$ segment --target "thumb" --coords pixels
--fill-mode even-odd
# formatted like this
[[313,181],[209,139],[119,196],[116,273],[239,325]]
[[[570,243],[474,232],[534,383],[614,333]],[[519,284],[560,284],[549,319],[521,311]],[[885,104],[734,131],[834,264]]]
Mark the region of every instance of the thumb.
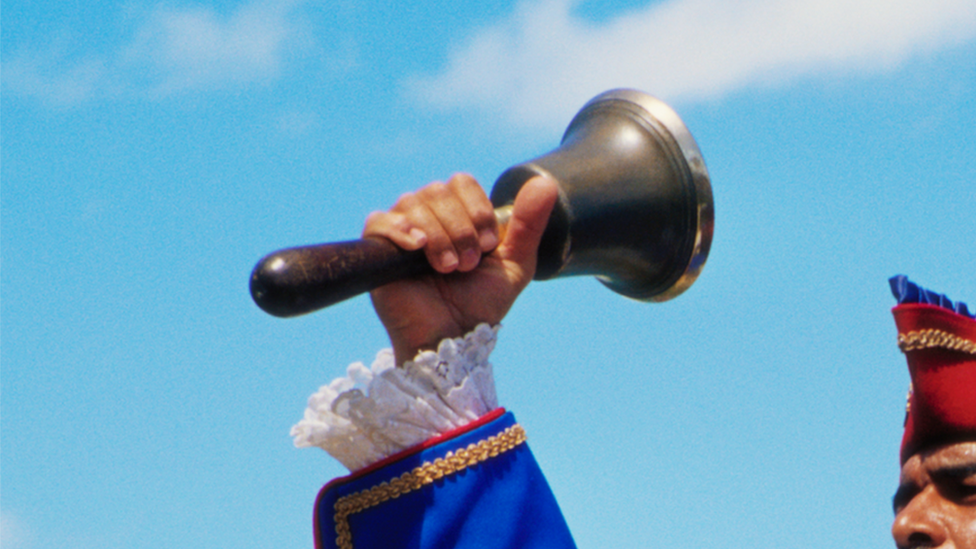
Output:
[[532,276],[535,270],[538,246],[549,219],[550,214],[558,198],[558,187],[553,179],[537,175],[525,183],[516,196],[512,214],[500,250],[504,259],[515,262]]

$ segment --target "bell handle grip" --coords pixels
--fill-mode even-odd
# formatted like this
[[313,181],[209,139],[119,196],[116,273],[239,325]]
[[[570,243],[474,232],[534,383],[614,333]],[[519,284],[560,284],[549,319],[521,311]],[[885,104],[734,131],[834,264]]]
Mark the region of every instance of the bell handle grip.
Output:
[[267,255],[258,262],[251,274],[250,291],[253,299],[260,308],[271,315],[284,318],[307,314],[369,291],[389,283],[433,271],[423,251],[405,251],[388,240],[378,237],[368,237],[358,240],[287,248]]
[[[271,315],[284,318],[298,316],[313,312],[393,282],[436,272],[430,265],[423,250],[405,251],[383,237],[366,237],[358,240],[287,248],[271,253],[260,260],[252,272],[250,280],[250,291],[253,299],[260,308]],[[495,209],[501,240],[511,214],[511,204]]]

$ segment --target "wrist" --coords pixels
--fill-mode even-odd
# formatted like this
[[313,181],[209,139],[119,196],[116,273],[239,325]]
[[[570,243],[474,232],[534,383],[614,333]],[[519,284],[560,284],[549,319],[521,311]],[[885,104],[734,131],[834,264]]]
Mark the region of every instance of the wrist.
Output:
[[413,361],[423,352],[436,352],[443,341],[463,337],[474,330],[474,327],[466,330],[459,327],[446,327],[435,330],[425,327],[414,326],[413,329],[407,328],[403,330],[389,332],[390,339],[396,366],[401,367],[408,362]]

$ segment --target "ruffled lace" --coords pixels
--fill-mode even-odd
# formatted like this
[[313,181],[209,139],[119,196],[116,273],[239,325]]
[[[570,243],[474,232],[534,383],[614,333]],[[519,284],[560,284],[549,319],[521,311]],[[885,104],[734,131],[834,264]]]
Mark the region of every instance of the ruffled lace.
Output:
[[488,357],[495,344],[498,327],[481,324],[462,338],[446,339],[439,344],[437,352],[423,351],[414,360],[397,369],[391,348],[380,351],[369,369],[361,361],[349,365],[346,375],[321,388],[309,398],[303,419],[293,426],[290,433],[297,448],[319,446],[353,472],[439,434],[464,425],[498,407],[492,370]]

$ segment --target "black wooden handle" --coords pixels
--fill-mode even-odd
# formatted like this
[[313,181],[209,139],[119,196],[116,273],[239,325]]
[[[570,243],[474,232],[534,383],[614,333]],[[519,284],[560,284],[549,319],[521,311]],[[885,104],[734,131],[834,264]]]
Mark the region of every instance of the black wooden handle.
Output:
[[280,317],[293,317],[312,312],[395,281],[416,276],[426,272],[434,272],[422,250],[412,252],[404,251],[389,241],[381,238],[366,238],[360,240],[289,248],[272,253],[260,260],[252,272],[250,283],[251,295],[258,306],[269,314]]

